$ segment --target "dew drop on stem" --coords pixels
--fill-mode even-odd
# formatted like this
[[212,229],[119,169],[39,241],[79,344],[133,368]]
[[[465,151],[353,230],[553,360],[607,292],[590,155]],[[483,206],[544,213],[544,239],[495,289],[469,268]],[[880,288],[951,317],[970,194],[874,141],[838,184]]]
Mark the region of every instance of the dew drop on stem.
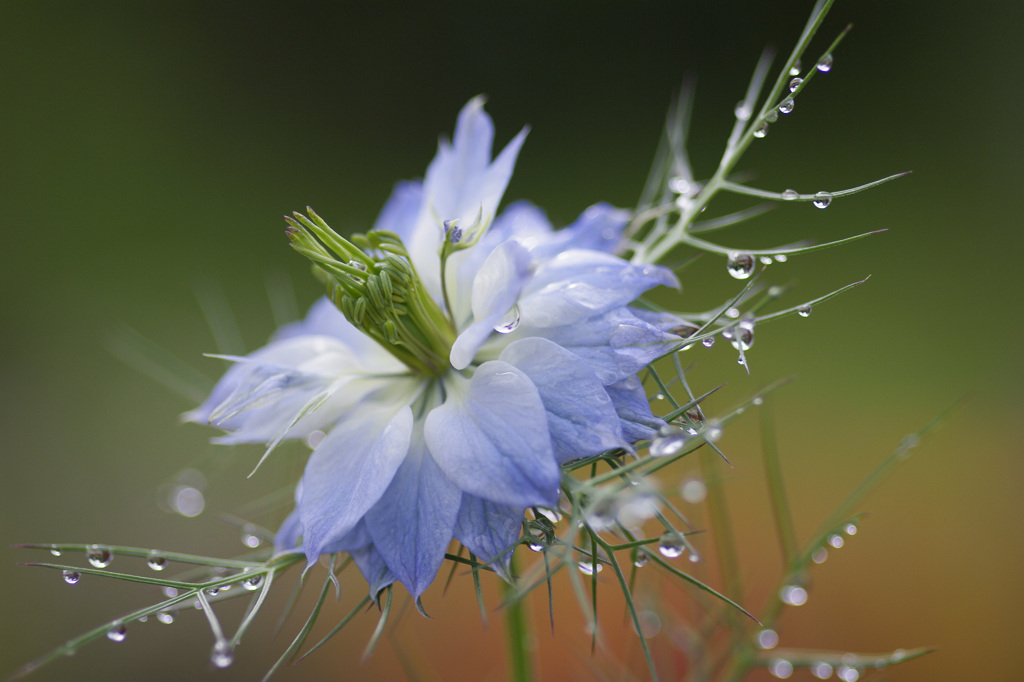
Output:
[[734,252],[729,254],[727,261],[727,269],[729,273],[733,278],[741,280],[748,279],[753,272],[756,264],[753,255],[748,253]]
[[775,659],[769,663],[768,669],[773,676],[780,679],[785,679],[790,677],[793,672],[793,666],[790,661],[783,659]]
[[782,198],[787,201],[791,201],[795,200],[799,198],[799,193],[791,189],[787,189],[782,192]]
[[74,585],[78,583],[80,579],[81,575],[79,572],[71,570],[64,570],[62,573],[63,580],[70,585]]
[[803,78],[795,77],[790,81],[789,86],[789,90],[791,93],[796,91],[798,87],[803,83]]
[[826,73],[830,71],[833,66],[833,58],[831,54],[827,54],[821,58],[821,59],[816,65],[816,67],[819,72]]
[[671,559],[677,558],[683,554],[685,548],[685,544],[682,538],[677,531],[669,530],[662,535],[659,541],[658,549],[662,556]]
[[792,112],[794,108],[795,104],[795,100],[791,97],[787,97],[782,101],[778,107],[778,111],[783,114],[788,114]]
[[822,191],[815,194],[812,202],[815,207],[821,209],[827,208],[831,203],[833,198],[831,193]]
[[166,567],[167,561],[166,557],[155,551],[152,551],[147,557],[147,564],[153,571],[161,571]]
[[798,307],[797,312],[799,316],[805,318],[809,317],[812,311],[812,305],[806,304]]
[[113,556],[111,550],[106,547],[98,545],[91,545],[87,548],[86,555],[88,560],[91,565],[97,568],[105,568],[110,565]]
[[117,624],[105,633],[109,640],[120,643],[124,641],[126,637],[126,627],[122,624]]

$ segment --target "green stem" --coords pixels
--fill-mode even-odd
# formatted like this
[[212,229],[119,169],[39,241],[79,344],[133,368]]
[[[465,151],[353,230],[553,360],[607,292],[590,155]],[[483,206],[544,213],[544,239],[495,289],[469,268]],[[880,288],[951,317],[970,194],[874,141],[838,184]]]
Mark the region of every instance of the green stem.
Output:
[[[505,597],[507,601],[504,611],[509,661],[510,679],[514,682],[529,682],[534,679],[531,651],[532,643],[532,634],[528,625],[522,595],[516,596],[516,587],[512,584],[505,584]],[[509,571],[515,576],[515,558],[513,555]]]

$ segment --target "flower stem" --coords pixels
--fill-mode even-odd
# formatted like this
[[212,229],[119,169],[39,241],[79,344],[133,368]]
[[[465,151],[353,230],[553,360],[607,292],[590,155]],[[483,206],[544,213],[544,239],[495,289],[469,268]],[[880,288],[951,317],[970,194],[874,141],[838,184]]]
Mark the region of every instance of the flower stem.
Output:
[[[510,679],[514,682],[529,682],[534,679],[532,657],[531,653],[532,645],[532,634],[528,626],[522,597],[518,598],[512,598],[516,591],[514,584],[505,584],[505,597],[509,600],[504,609],[509,662]],[[513,576],[516,572],[515,565],[515,557],[513,555],[510,570]]]

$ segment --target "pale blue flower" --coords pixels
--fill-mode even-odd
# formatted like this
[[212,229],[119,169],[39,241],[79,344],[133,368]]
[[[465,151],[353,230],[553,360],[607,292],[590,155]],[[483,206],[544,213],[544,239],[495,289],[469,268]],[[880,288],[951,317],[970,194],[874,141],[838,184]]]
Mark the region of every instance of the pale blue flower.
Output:
[[[378,250],[362,264],[336,265],[301,245],[316,245],[297,223],[290,232],[299,249],[333,274],[332,299],[316,302],[306,319],[281,329],[266,347],[236,361],[204,404],[186,417],[194,421],[211,422],[228,431],[218,441],[268,443],[325,432],[313,451],[296,494],[296,509],[279,531],[277,544],[284,551],[300,545],[311,563],[327,552],[350,552],[375,594],[397,579],[417,598],[436,576],[452,537],[504,575],[526,507],[556,507],[560,482],[560,464],[648,439],[664,422],[653,416],[636,372],[679,344],[678,319],[627,307],[641,294],[659,284],[678,286],[672,272],[656,266],[630,264],[614,255],[629,214],[601,203],[586,210],[573,225],[555,232],[541,210],[518,202],[492,220],[512,172],[525,129],[492,161],[493,126],[476,98],[461,111],[452,144],[443,141],[422,182],[399,183],[370,234],[394,233],[405,247],[411,269]],[[388,318],[395,300],[410,313]],[[366,262],[377,278],[361,275]]]

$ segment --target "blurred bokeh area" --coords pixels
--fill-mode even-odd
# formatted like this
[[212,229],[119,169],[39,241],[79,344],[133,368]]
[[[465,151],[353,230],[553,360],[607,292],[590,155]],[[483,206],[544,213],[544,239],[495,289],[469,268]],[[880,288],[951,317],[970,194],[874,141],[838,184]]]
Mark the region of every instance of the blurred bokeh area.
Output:
[[[255,516],[270,527],[285,514],[259,511],[300,476],[307,449],[284,447],[249,479],[262,448],[210,446],[211,429],[178,421],[226,366],[203,353],[245,353],[260,346],[279,323],[300,316],[320,293],[303,259],[289,249],[280,215],[309,205],[341,232],[368,230],[397,180],[420,177],[464,102],[483,92],[502,146],[524,125],[532,127],[505,198],[535,201],[560,226],[597,200],[631,208],[638,199],[674,93],[688,75],[697,84],[689,148],[698,177],[712,174],[751,72],[766,44],[787,55],[813,2],[711,2],[569,3],[6,3],[0,11],[0,197],[9,227],[0,255],[0,430],[4,440],[0,484],[0,673],[6,675],[66,640],[153,599],[147,589],[86,576],[72,588],[54,571],[17,566],[51,556],[10,547],[19,542],[100,542],[230,557],[245,550],[229,517]],[[820,75],[739,164],[745,183],[768,190],[838,190],[909,169],[913,175],[820,209],[791,203],[716,237],[728,246],[766,248],[807,238],[823,242],[885,227],[885,234],[769,267],[766,282],[795,286],[783,304],[794,305],[870,275],[870,281],[813,312],[759,327],[747,377],[727,342],[682,354],[695,392],[725,384],[706,406],[722,413],[774,380],[795,379],[768,399],[797,531],[805,539],[840,500],[910,434],[958,402],[956,409],[865,501],[859,532],[811,573],[808,604],[787,610],[779,625],[780,646],[875,652],[930,646],[935,653],[862,680],[1023,680],[1024,554],[1024,376],[1019,172],[1022,152],[1020,5],[839,1],[809,52],[811,60],[851,21],[830,73]],[[368,612],[281,679],[507,680],[501,612],[489,610],[483,627],[470,576],[458,569],[444,595],[442,578],[423,598],[432,620],[422,619],[399,589],[389,627],[369,661],[360,657],[378,619]],[[302,625],[320,576],[280,635],[271,634],[291,587],[282,584],[226,671],[208,662],[212,638],[200,612],[131,627],[124,643],[96,642],[29,679],[259,679]],[[538,679],[648,679],[613,579],[601,577],[599,614],[605,635],[595,654],[565,576],[555,582],[553,634],[544,589],[528,605],[537,636]],[[720,469],[739,544],[746,606],[759,613],[782,572],[762,466],[759,409],[728,427],[719,444],[734,466]],[[691,590],[645,566],[643,598],[661,616],[649,639],[664,680],[686,672],[684,632],[699,612]],[[683,272],[683,290],[661,299],[682,311],[704,310],[739,291],[721,259],[705,255]],[[323,636],[363,595],[366,585],[353,568],[345,573],[341,604],[330,601],[317,634]],[[167,493],[184,481],[203,491],[205,510],[193,519],[167,511]],[[697,471],[695,460],[662,479],[668,489]],[[501,602],[497,581],[484,581],[488,609]],[[722,588],[711,560],[694,573]],[[695,540],[711,557],[714,544],[705,532]],[[697,506],[687,511],[705,528],[708,514]],[[750,205],[727,197],[715,211]],[[110,570],[141,567],[117,558]],[[236,624],[241,604],[224,619]]]

